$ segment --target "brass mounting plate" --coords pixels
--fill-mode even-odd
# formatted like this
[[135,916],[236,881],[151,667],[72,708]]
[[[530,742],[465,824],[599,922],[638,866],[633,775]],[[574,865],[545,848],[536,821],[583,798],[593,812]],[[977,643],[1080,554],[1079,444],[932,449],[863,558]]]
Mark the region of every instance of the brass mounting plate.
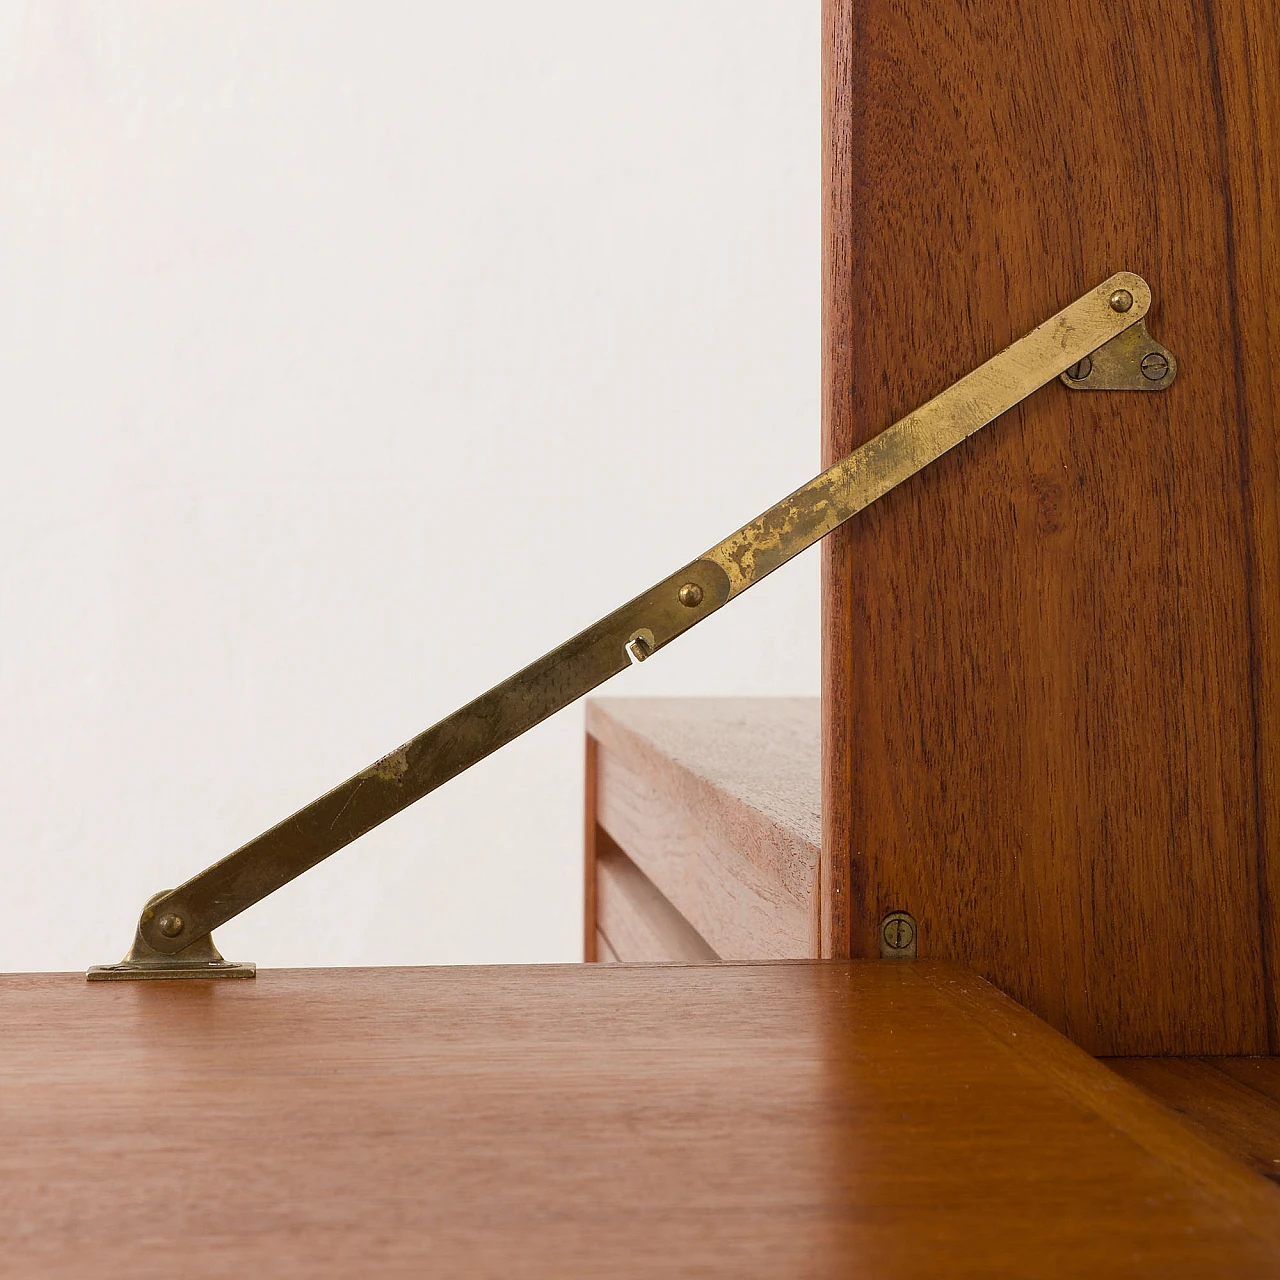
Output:
[[171,962],[161,965],[139,965],[125,961],[115,965],[90,966],[86,971],[87,981],[114,981],[247,978],[256,978],[256,965],[252,962],[231,962],[220,959],[201,963]]
[[[176,953],[168,954],[157,951],[146,942],[140,922],[132,948],[120,964],[93,966],[86,970],[86,980],[91,981],[116,981],[244,978],[253,979],[256,975],[256,965],[251,962],[229,962],[222,957],[213,941],[212,935],[207,933]],[[155,905],[165,894],[153,895],[144,908],[143,919],[148,918]]]
[[1177,376],[1178,362],[1173,353],[1152,338],[1143,318],[1061,374],[1060,379],[1064,385],[1074,390],[1111,391],[1162,391],[1171,386]]

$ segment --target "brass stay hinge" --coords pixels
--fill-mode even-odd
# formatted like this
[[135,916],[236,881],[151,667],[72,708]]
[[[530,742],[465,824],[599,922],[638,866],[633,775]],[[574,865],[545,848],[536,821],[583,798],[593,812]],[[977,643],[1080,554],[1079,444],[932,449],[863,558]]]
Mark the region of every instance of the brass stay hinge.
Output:
[[1147,330],[1144,318],[1136,322],[1096,351],[1077,362],[1060,375],[1062,383],[1073,390],[1108,391],[1162,391],[1168,389],[1177,377],[1178,363],[1173,353],[1152,338]]
[[[133,947],[122,963],[89,968],[90,981],[253,977],[255,966],[224,961],[212,943],[211,931],[622,670],[648,657],[1038,389],[1059,376],[1073,390],[1164,390],[1176,377],[1176,359],[1148,336],[1143,319],[1152,303],[1150,289],[1140,276],[1120,271],[671,576],[178,887],[155,895],[142,910]],[[893,920],[895,955],[914,947],[914,922],[900,912]]]

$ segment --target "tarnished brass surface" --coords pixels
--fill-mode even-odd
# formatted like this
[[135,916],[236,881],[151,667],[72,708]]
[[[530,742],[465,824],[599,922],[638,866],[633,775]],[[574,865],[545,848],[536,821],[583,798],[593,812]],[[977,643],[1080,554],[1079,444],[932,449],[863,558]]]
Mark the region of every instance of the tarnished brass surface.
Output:
[[[1152,294],[1142,277],[1121,271],[840,461],[706,553],[705,558],[721,565],[729,577],[733,596],[746,589],[976,431],[1137,322],[1149,309]],[[1132,305],[1121,313],[1109,301],[1121,289],[1132,294]]]
[[1173,353],[1152,338],[1147,330],[1145,320],[1138,322],[1061,374],[1062,383],[1074,390],[1114,391],[1119,390],[1142,391],[1163,391],[1172,385],[1177,375],[1178,363]]
[[[139,923],[140,935],[154,952],[172,955],[573,701],[630,665],[626,645],[641,632],[653,653],[727,601],[729,583],[719,566],[704,560],[689,565],[457,711],[174,890],[146,905]],[[692,582],[703,592],[696,606],[680,602],[680,590]],[[159,927],[165,916],[182,920],[182,931],[168,937]]]
[[[646,658],[936,458],[1140,320],[1150,305],[1150,289],[1139,276],[1120,272],[758,517],[689,565],[190,880],[146,904],[138,926],[139,955],[155,964],[184,955],[212,930],[628,666]],[[1132,306],[1118,312],[1110,301],[1122,290],[1132,295]],[[154,976],[107,967],[92,976]]]
[[889,914],[882,920],[879,933],[880,941],[880,955],[882,959],[916,958],[918,951],[918,925],[915,919],[909,912],[896,911]]
[[[216,947],[211,934],[206,934],[175,954],[162,954],[155,951],[145,942],[139,925],[132,948],[120,964],[93,966],[85,972],[88,981],[156,980],[227,978],[252,978],[256,976],[256,966],[252,963],[225,961]],[[157,893],[147,904],[147,909],[166,895]]]

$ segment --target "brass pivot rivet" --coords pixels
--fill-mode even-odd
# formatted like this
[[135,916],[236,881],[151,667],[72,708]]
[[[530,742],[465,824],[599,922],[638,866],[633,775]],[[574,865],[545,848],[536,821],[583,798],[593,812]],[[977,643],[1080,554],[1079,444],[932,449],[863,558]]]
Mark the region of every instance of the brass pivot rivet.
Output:
[[181,917],[174,915],[166,915],[158,920],[157,927],[162,935],[169,938],[174,938],[182,932],[185,926]]
[[704,594],[702,589],[696,582],[689,582],[681,586],[678,593],[678,598],[683,606],[694,608],[702,602]]
[[1110,308],[1119,313],[1127,312],[1133,306],[1133,296],[1128,290],[1118,289],[1110,295],[1109,302]]
[[1066,370],[1067,376],[1074,381],[1080,381],[1089,377],[1092,371],[1093,365],[1091,357],[1087,356]]
[[1140,365],[1143,375],[1151,381],[1158,381],[1164,378],[1168,372],[1169,366],[1167,358],[1160,352],[1151,352],[1143,356]]

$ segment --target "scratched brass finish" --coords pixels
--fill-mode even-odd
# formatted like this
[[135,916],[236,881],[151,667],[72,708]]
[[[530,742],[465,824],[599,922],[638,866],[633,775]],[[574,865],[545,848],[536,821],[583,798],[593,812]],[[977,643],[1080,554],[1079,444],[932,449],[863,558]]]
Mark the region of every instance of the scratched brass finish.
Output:
[[[720,564],[729,576],[732,596],[746,589],[1020,401],[1141,319],[1150,307],[1151,293],[1144,279],[1130,272],[1120,272],[853,452],[706,553],[705,558]],[[1132,307],[1117,313],[1109,299],[1121,289],[1132,293]]]
[[1115,391],[1163,391],[1172,385],[1177,375],[1178,363],[1173,353],[1152,338],[1146,328],[1145,319],[1139,321],[1061,374],[1062,383],[1074,390]]
[[[140,935],[154,952],[173,954],[228,920],[628,666],[627,645],[639,630],[645,633],[650,653],[659,649],[728,600],[728,582],[723,571],[713,563],[698,560],[517,673],[173,891],[146,905],[139,922]],[[692,582],[703,592],[696,607],[680,602],[679,591]],[[166,917],[178,917],[184,927],[172,937],[159,928]]]
[[[174,890],[157,896],[143,911],[137,931],[145,959],[178,958],[217,927],[623,669],[646,658],[948,450],[1140,320],[1150,305],[1150,289],[1139,276],[1120,272],[717,545],[705,555]],[[1133,306],[1119,313],[1108,302],[1121,289],[1132,294]],[[110,976],[138,976],[114,968]]]

